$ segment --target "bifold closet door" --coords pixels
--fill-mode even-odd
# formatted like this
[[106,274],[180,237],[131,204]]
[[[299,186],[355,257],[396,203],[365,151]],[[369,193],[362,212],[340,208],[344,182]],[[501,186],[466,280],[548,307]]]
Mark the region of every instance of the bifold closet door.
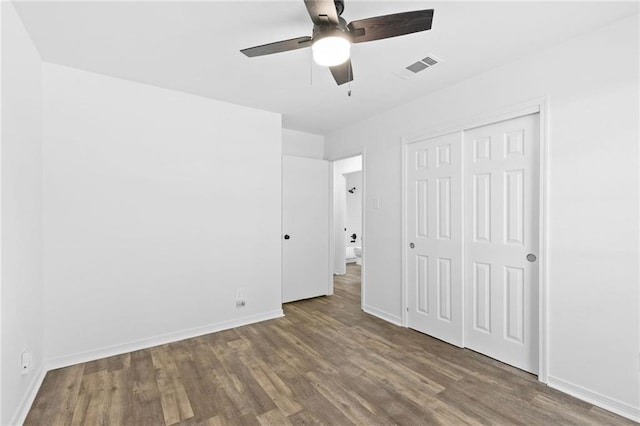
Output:
[[533,114],[465,131],[465,346],[491,357],[535,374],[538,372],[538,302],[539,168],[539,114]]
[[461,152],[462,132],[408,144],[406,155],[406,243],[406,268],[408,307],[408,323],[409,327],[458,346],[462,346],[463,323],[462,254],[462,156]]

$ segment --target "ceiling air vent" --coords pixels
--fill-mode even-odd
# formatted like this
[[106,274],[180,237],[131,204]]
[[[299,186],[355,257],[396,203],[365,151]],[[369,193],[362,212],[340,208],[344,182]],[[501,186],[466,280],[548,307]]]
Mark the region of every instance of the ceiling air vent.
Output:
[[414,73],[417,73],[429,67],[427,65],[420,61],[419,61],[405,68]]
[[431,57],[428,56],[424,58],[420,61],[422,62],[429,66],[432,66],[438,63],[439,62],[435,59]]
[[395,74],[404,79],[408,79],[430,67],[431,67],[442,61],[434,56],[430,55],[418,61],[395,73]]

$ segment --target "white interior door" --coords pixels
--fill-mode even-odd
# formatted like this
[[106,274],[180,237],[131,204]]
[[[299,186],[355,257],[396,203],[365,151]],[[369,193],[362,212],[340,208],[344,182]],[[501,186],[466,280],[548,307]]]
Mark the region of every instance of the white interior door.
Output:
[[536,375],[538,371],[538,261],[539,195],[539,114],[526,116],[465,131],[465,262],[465,346]]
[[407,236],[407,263],[406,267],[408,308],[408,326],[412,328],[458,346],[462,346],[463,323],[462,254],[462,132],[451,134],[410,144],[407,148],[406,166]]
[[283,206],[282,227],[283,231],[282,250],[282,281],[283,303],[329,294],[330,275],[329,268],[329,190],[329,166],[328,161],[298,157],[283,156],[283,183],[282,192]]

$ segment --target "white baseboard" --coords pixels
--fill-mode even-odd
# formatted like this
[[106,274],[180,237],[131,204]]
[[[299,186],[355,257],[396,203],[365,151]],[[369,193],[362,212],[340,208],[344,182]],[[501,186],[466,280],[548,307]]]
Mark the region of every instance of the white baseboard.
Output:
[[399,317],[373,307],[365,305],[363,308],[363,311],[393,324],[398,326],[402,326],[402,319]]
[[231,320],[221,322],[209,325],[142,339],[136,341],[110,346],[75,354],[55,358],[47,360],[46,369],[51,370],[64,367],[126,353],[182,340],[229,329],[285,316],[283,310],[279,309],[272,311],[253,315]]
[[605,396],[577,385],[549,376],[547,384],[551,387],[585,401],[599,407],[640,423],[640,407],[634,407],[628,404]]
[[26,393],[25,394],[9,424],[12,425],[22,425],[24,422],[31,407],[42,384],[46,374],[45,368],[40,368]]
[[[10,425],[22,425],[33,403],[48,370],[55,369],[138,350],[174,342],[207,334],[277,318],[285,316],[281,308],[273,311],[221,322],[205,326],[157,336],[123,344],[103,348],[48,360],[45,368],[41,368],[37,373],[37,377],[32,383],[11,420]],[[634,421],[640,422],[640,408],[605,396],[577,385],[549,376],[548,381],[548,386]],[[398,326],[402,326],[401,318],[365,304],[363,311]]]

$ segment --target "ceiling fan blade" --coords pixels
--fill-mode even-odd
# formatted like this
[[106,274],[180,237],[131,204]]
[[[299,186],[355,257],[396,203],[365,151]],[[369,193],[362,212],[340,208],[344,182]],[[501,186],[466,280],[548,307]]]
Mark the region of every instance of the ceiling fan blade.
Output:
[[353,43],[359,43],[399,36],[431,29],[434,10],[428,9],[381,16],[354,21],[348,24]]
[[330,24],[337,25],[339,21],[337,11],[333,0],[303,0],[313,23],[317,25],[328,25]]
[[309,47],[313,38],[306,36],[287,40],[280,41],[263,45],[247,48],[239,51],[249,57],[261,56],[304,48]]
[[333,67],[329,67],[332,74],[337,84],[340,85],[344,84],[353,80],[353,72],[351,63],[350,59],[344,63]]

